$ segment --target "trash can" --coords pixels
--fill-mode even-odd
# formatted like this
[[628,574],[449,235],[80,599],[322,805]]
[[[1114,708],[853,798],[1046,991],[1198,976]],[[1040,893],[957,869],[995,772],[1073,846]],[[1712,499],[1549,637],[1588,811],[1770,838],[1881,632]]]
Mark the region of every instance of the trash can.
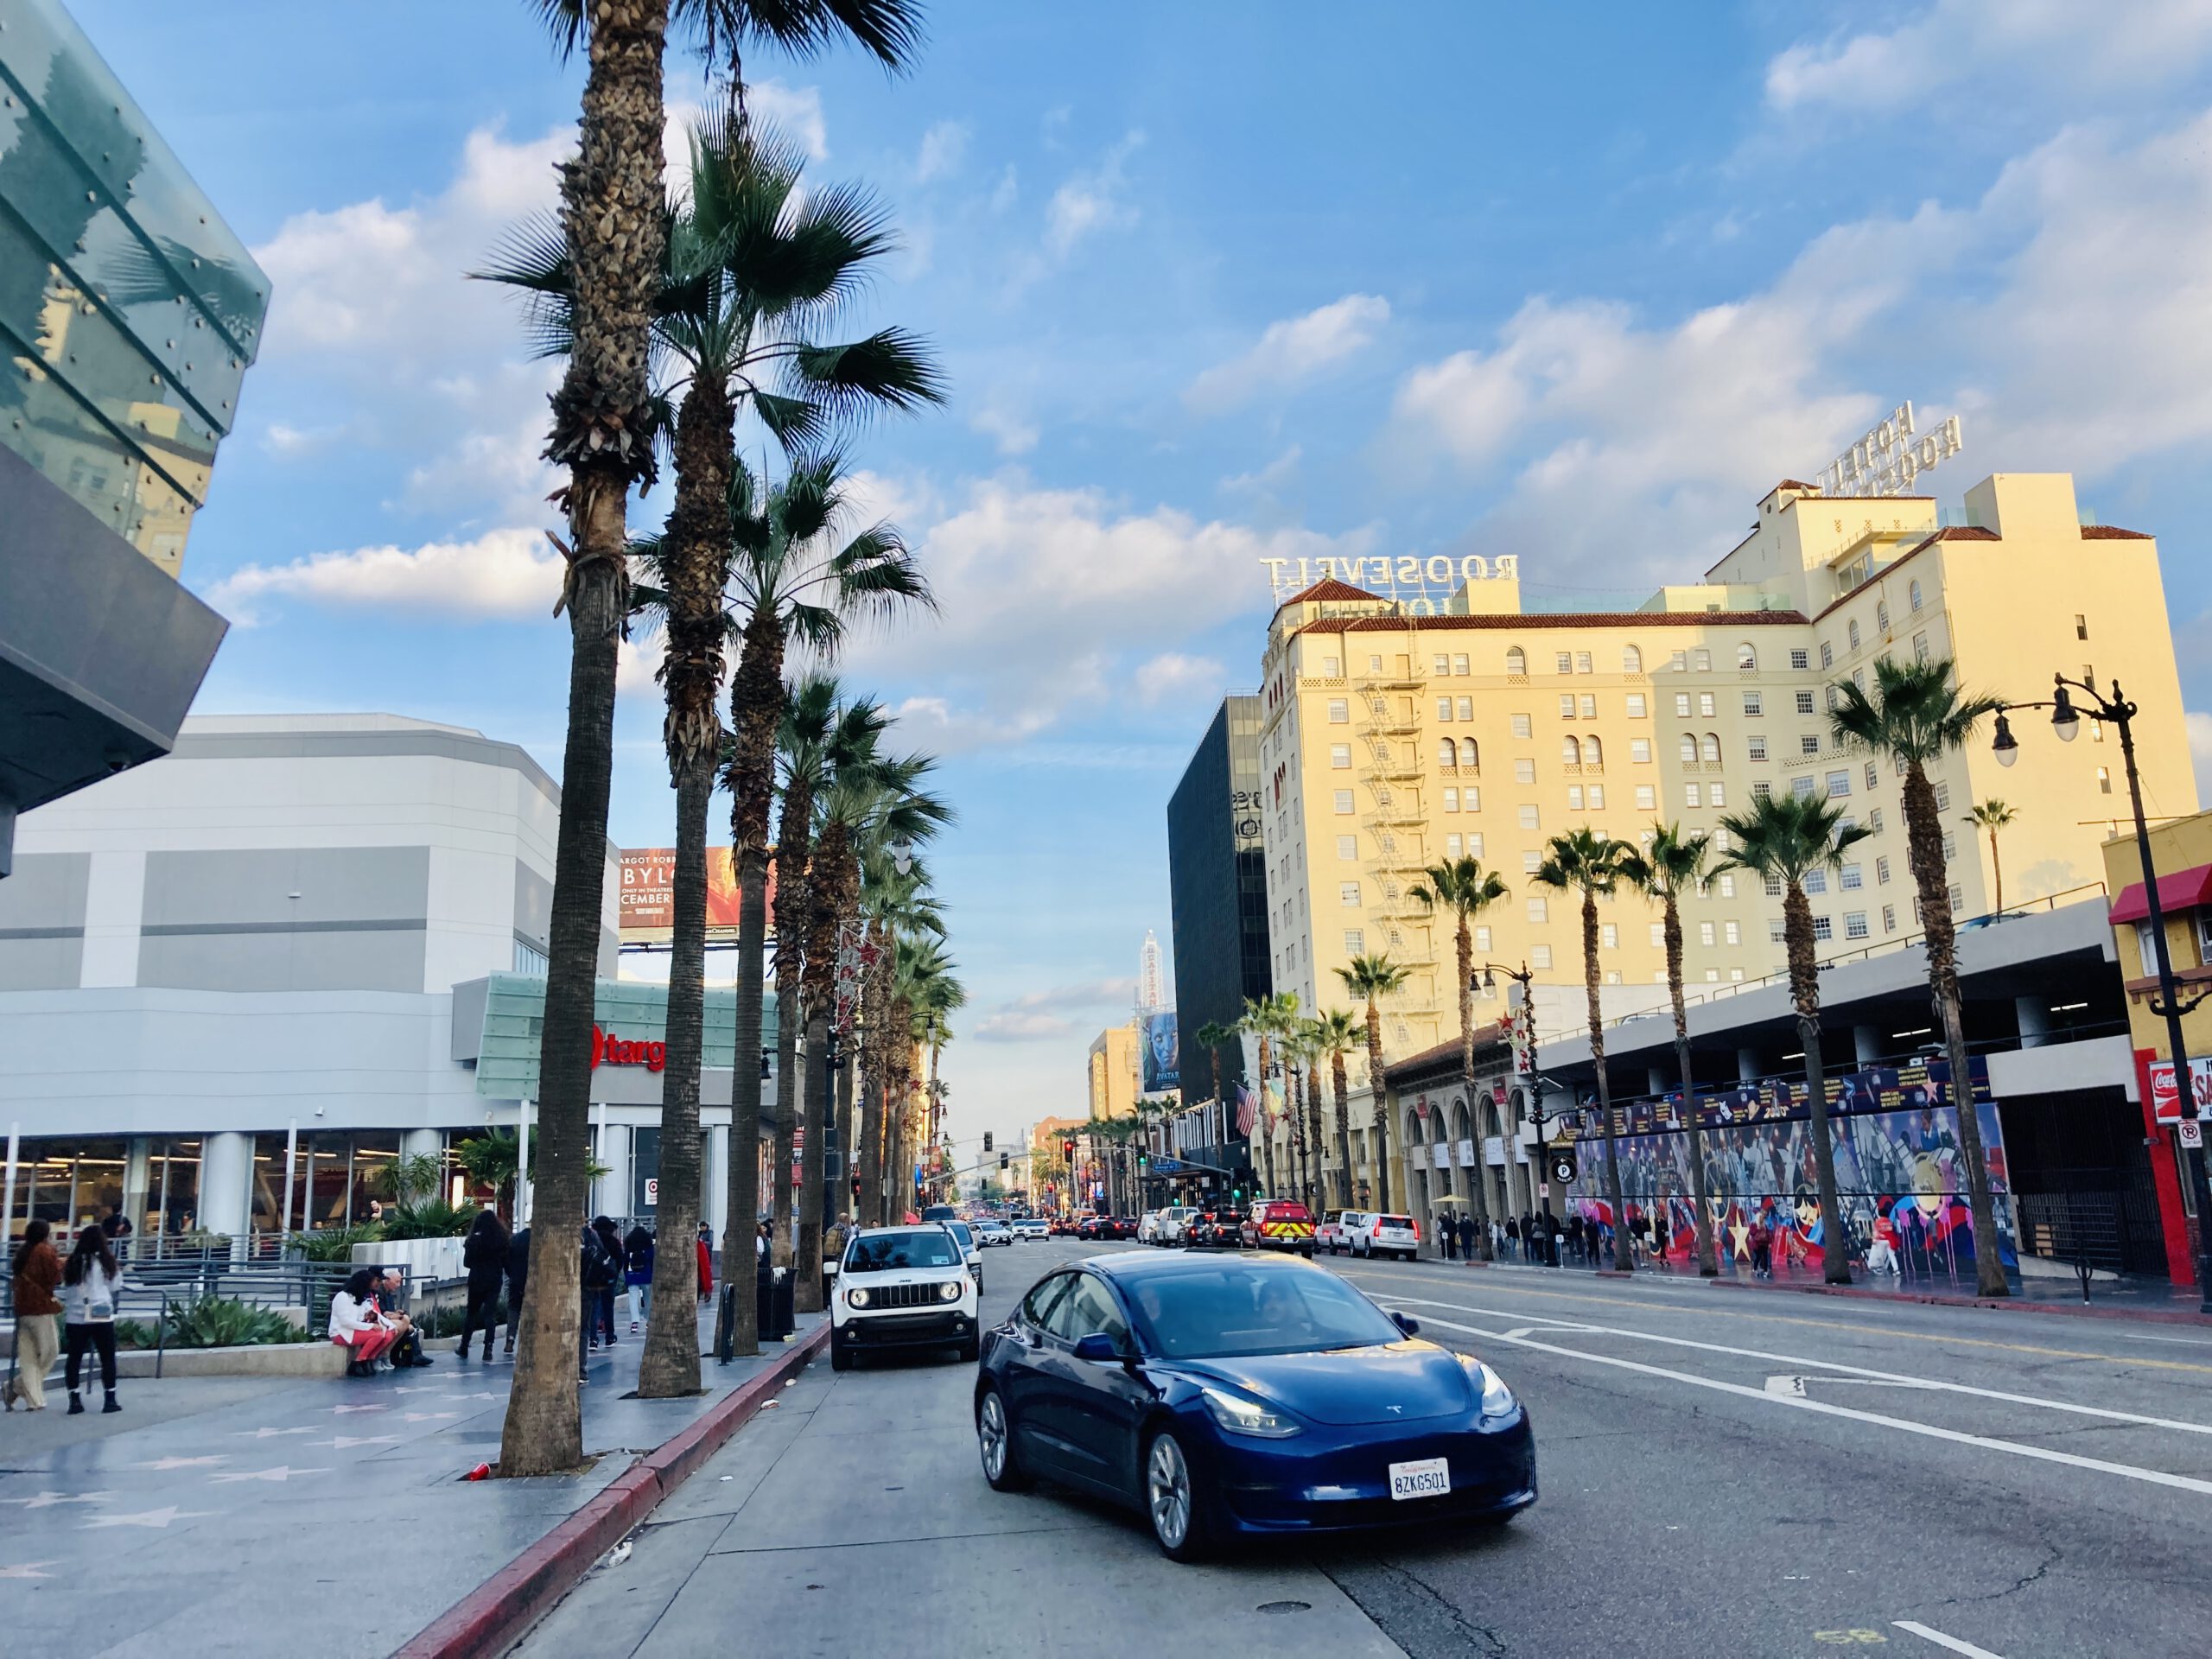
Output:
[[756,1281],[757,1331],[760,1341],[779,1340],[795,1331],[794,1300],[791,1271],[786,1268],[777,1268]]

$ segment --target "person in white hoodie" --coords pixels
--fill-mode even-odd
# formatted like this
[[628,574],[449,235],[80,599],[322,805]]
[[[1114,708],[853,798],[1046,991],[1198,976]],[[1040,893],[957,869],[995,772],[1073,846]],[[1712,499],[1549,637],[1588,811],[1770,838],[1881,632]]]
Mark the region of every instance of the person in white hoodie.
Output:
[[109,1239],[96,1225],[81,1229],[64,1269],[61,1292],[67,1361],[66,1381],[70,1398],[69,1414],[80,1414],[85,1409],[79,1391],[80,1374],[87,1350],[96,1350],[99,1357],[106,1414],[121,1411],[116,1395],[117,1366],[114,1327],[118,1299],[124,1282]]

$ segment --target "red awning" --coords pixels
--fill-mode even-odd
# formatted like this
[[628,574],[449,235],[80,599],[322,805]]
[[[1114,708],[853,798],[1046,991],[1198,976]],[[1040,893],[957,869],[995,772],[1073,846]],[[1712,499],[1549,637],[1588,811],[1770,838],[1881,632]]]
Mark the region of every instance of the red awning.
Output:
[[[2212,901],[2212,863],[2158,877],[2158,899],[2162,911],[2167,913],[2202,906]],[[2144,885],[2139,882],[2125,888],[2111,908],[2110,919],[2114,925],[2145,919],[2150,913]]]

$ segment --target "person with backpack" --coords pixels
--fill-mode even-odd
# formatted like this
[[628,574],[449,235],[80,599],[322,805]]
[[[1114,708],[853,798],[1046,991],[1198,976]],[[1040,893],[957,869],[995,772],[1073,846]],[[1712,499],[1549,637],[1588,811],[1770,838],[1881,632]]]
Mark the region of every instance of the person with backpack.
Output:
[[61,1297],[67,1357],[66,1380],[70,1399],[68,1414],[81,1414],[85,1409],[79,1388],[86,1353],[97,1350],[105,1395],[104,1414],[121,1411],[116,1395],[117,1367],[114,1324],[118,1298],[124,1282],[107,1236],[96,1225],[81,1229],[64,1270]]
[[504,1346],[505,1355],[513,1354],[517,1328],[519,1322],[528,1277],[531,1229],[527,1224],[514,1230],[510,1236],[506,1254],[505,1270],[509,1317]]
[[[480,1210],[463,1244],[462,1259],[467,1279],[467,1298],[457,1357],[463,1361],[467,1359],[472,1332],[480,1325],[484,1334],[483,1361],[491,1361],[493,1338],[498,1321],[499,1301],[507,1267],[510,1236],[493,1208]],[[511,1309],[509,1321],[511,1330],[514,1315]]]
[[588,1284],[596,1292],[594,1333],[598,1340],[611,1347],[615,1344],[614,1306],[617,1288],[622,1282],[627,1262],[619,1234],[611,1218],[602,1215],[594,1218],[590,1228],[599,1242],[599,1257]]
[[631,1317],[630,1326],[632,1336],[639,1333],[640,1322],[649,1319],[656,1255],[654,1235],[640,1224],[635,1224],[622,1241],[626,1259],[625,1278]]

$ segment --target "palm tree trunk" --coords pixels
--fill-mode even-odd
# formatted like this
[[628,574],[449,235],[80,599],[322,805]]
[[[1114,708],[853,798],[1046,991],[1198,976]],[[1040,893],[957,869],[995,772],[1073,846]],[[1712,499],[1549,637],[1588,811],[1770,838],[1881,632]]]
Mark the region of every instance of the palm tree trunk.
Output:
[[824,1176],[829,1116],[825,1109],[830,1081],[826,1061],[828,1027],[825,1015],[817,1010],[806,1016],[804,1065],[808,1076],[803,1092],[804,1130],[798,1199],[798,1240],[794,1259],[798,1275],[794,1287],[794,1311],[810,1313],[823,1311],[823,1287],[819,1264],[823,1259],[827,1200]]
[[1476,1100],[1473,1028],[1473,992],[1471,933],[1465,909],[1459,913],[1456,944],[1462,1053],[1462,1080],[1466,1107],[1475,1130],[1476,1167],[1471,1172],[1471,1194],[1476,1249],[1480,1259],[1487,1262],[1495,1257],[1490,1233],[1487,1193],[1486,1138],[1480,1134],[1480,1119]]
[[1309,1063],[1306,1073],[1306,1120],[1313,1171],[1312,1192],[1308,1200],[1309,1207],[1318,1209],[1325,1200],[1326,1185],[1324,1156],[1325,1143],[1324,1133],[1318,1055]]
[[1932,997],[1947,1050],[1961,1158],[1965,1164],[1974,1236],[1978,1296],[1995,1299],[2011,1294],[1999,1245],[1993,1200],[1973,1090],[1955,956],[1955,935],[1942,850],[1941,825],[1933,789],[1917,762],[1908,766],[1903,793],[1910,858],[1919,898]]
[[847,1177],[842,1181],[836,1205],[838,1215],[850,1214],[857,1223],[860,1212],[856,1200],[849,1199],[853,1173],[858,1170],[861,1125],[855,1106],[855,1091],[860,1084],[858,1058],[852,1050],[854,1033],[848,1033],[840,1037],[841,1063],[836,1069],[838,1116],[846,1150]]
[[1994,907],[1996,914],[2001,918],[2004,912],[2002,872],[1997,828],[1993,826],[1989,831],[1994,889]]
[[1379,1009],[1371,995],[1367,1002],[1366,1019],[1372,1118],[1371,1133],[1375,1138],[1374,1164],[1376,1175],[1376,1198],[1381,1210],[1387,1212],[1389,1208],[1389,1124],[1386,1104]]
[[1269,1042],[1263,1033],[1258,1044],[1258,1089],[1260,1106],[1258,1125],[1262,1132],[1264,1171],[1269,1197],[1280,1197],[1274,1166],[1274,1141],[1268,1077],[1271,1057]]
[[516,1371],[502,1433],[501,1475],[531,1476],[575,1467],[582,1459],[580,1401],[575,1379],[581,1337],[580,1250],[555,1243],[585,1208],[591,1030],[601,934],[617,647],[628,613],[626,505],[629,487],[652,476],[648,368],[651,308],[661,263],[664,101],[661,66],[670,0],[607,0],[591,15],[577,157],[563,168],[563,229],[575,276],[570,358],[554,405],[548,458],[570,474],[563,496],[572,543],[563,599],[572,627],[569,707],[540,1067],[537,1187],[550,1224],[526,1289]]
[[1695,1253],[1699,1273],[1705,1277],[1718,1277],[1719,1269],[1708,1205],[1701,1131],[1699,1121],[1683,987],[1683,942],[1677,899],[1670,890],[1664,897],[1663,935],[1677,1058],[1681,1079],[1691,1173]]
[[1785,892],[1785,938],[1790,982],[1806,1066],[1818,1200],[1821,1218],[1824,1279],[1832,1284],[1850,1284],[1849,1242],[1841,1217],[1827,1098],[1819,1019],[1818,967],[1810,908],[1801,885],[1793,880]]
[[[672,931],[658,1170],[653,1295],[637,1389],[641,1398],[670,1398],[696,1394],[700,1388],[696,1253],[689,1247],[697,1230],[701,1198],[700,1097],[703,1036],[703,975],[708,823],[715,782],[712,756],[683,770],[677,783],[676,859],[671,898],[677,925]],[[684,925],[696,904],[698,927]],[[709,687],[709,711],[715,690]]]
[[1605,1139],[1608,1197],[1613,1213],[1615,1270],[1625,1273],[1633,1270],[1631,1240],[1618,1164],[1617,1137],[1605,1056],[1599,957],[1599,926],[1594,893],[1586,887],[1582,897],[1581,913],[1587,1019],[1593,1067]]
[[[791,1176],[794,1131],[805,1112],[806,1078],[798,1060],[798,1039],[804,1025],[803,984],[810,883],[808,825],[811,812],[811,793],[801,782],[787,781],[779,821],[775,861],[776,984],[778,1018],[775,1068],[777,1097],[774,1123],[772,1247],[775,1263],[785,1266],[806,1260],[802,1253],[795,1257],[792,1237],[793,1196]],[[804,1294],[804,1287],[795,1287],[795,1296]]]
[[[741,1356],[758,1353],[757,1312],[752,1290],[759,1206],[761,1081],[759,1063],[762,1021],[762,985],[759,968],[765,952],[766,907],[765,887],[767,861],[764,847],[738,849],[736,874],[741,890],[738,982],[735,1003],[734,1057],[723,1241],[723,1283],[735,1285],[737,1294],[723,1306],[732,1314],[726,1332],[718,1319],[717,1344]],[[747,993],[747,963],[753,963],[750,997]]]
[[1353,1204],[1352,1166],[1349,1134],[1348,1080],[1344,1053],[1339,1050],[1332,1056],[1332,1077],[1334,1098],[1336,1137],[1340,1173],[1338,1208],[1350,1208]]

